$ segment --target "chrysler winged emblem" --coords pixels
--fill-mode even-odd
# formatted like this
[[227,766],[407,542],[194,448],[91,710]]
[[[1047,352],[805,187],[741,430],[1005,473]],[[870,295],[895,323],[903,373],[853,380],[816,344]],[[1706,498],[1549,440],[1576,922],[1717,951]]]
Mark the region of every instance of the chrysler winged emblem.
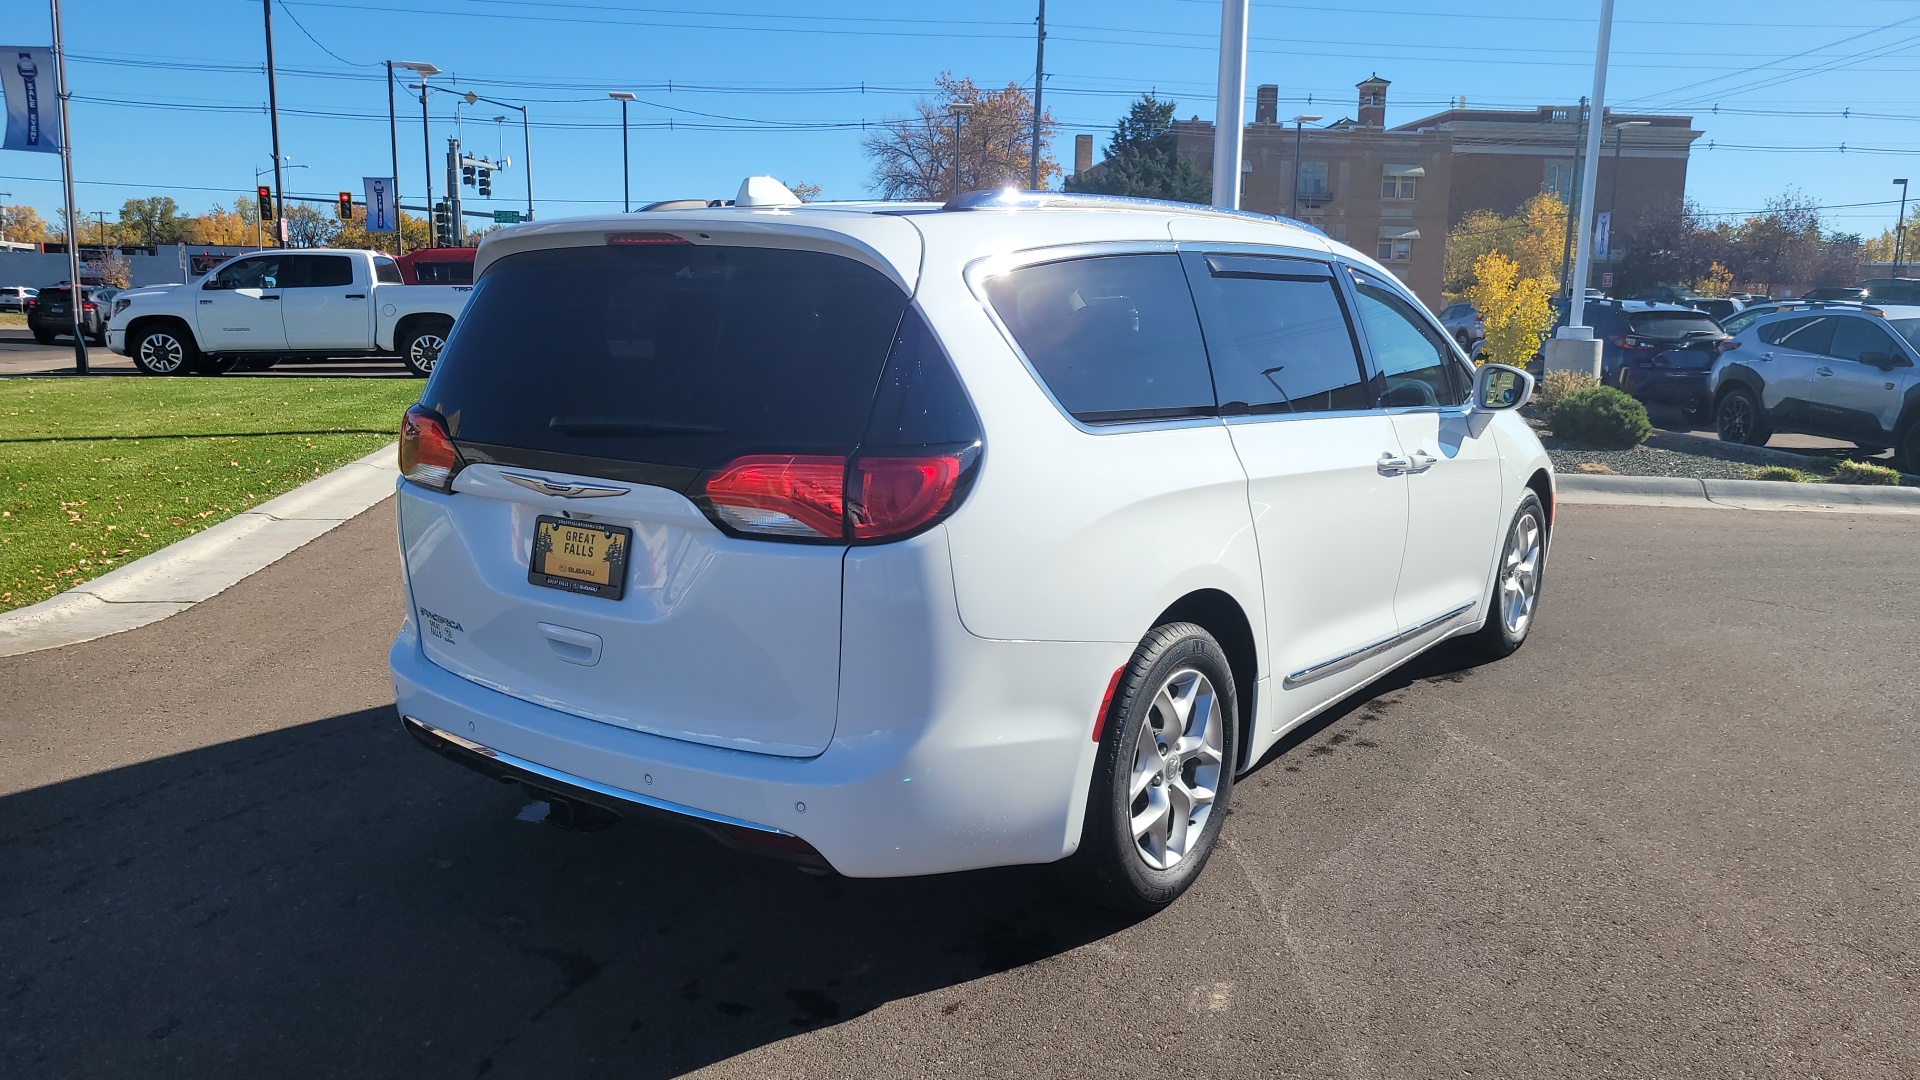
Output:
[[542,494],[567,498],[597,498],[627,494],[631,489],[626,487],[554,481],[539,476],[502,472],[503,478],[522,487]]

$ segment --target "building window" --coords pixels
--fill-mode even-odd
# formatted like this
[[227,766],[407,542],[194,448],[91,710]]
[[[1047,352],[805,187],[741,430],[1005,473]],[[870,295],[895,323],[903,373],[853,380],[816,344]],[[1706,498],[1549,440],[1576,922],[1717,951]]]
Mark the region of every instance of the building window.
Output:
[[1570,203],[1573,189],[1574,166],[1570,163],[1548,163],[1545,167],[1545,176],[1542,189],[1556,194],[1563,203]]
[[1382,239],[1378,242],[1376,257],[1380,262],[1403,262],[1410,259],[1411,245],[1412,241],[1408,239]]
[[1551,115],[1551,120],[1555,122],[1567,121],[1570,118],[1571,110],[1566,108],[1557,108],[1552,110]]
[[1383,105],[1383,95],[1375,92],[1365,92],[1361,94],[1360,103],[1362,107],[1375,106]]
[[1415,198],[1415,178],[1408,176],[1385,176],[1382,181],[1382,198],[1390,200],[1411,200]]
[[1328,165],[1324,162],[1308,162],[1301,163],[1298,179],[1298,195],[1303,198],[1328,199],[1330,195],[1328,180]]
[[1334,232],[1333,239],[1339,242],[1344,242],[1348,239],[1347,226],[1344,222],[1334,224]]

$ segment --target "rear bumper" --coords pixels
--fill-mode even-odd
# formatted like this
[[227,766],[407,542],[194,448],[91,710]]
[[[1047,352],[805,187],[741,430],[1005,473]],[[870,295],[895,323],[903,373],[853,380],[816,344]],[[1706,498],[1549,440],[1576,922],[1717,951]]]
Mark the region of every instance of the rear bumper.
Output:
[[[914,540],[848,554],[839,716],[831,743],[815,758],[795,758],[701,744],[598,722],[496,691],[439,667],[426,659],[415,620],[409,618],[389,653],[397,706],[415,736],[430,735],[433,749],[493,775],[510,763],[513,778],[622,812],[627,806],[673,814],[752,848],[768,835],[797,837],[835,871],[854,877],[908,876],[1057,860],[1076,849],[1096,745],[1090,736],[1110,675],[1133,651],[1130,643],[1009,641],[975,638],[958,622],[943,529]],[[726,836],[728,829],[756,830],[761,837]]]
[[1632,381],[1629,390],[1634,397],[1646,403],[1669,404],[1684,407],[1705,404],[1709,399],[1707,371],[1676,372],[1653,369],[1631,368],[1627,375]]

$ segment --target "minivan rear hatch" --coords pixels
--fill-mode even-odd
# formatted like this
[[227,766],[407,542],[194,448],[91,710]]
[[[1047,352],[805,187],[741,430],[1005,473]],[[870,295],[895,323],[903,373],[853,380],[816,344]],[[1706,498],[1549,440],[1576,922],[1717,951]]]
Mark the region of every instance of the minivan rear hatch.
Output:
[[[591,237],[593,245],[522,250],[488,265],[421,398],[438,415],[459,456],[450,494],[410,484],[402,501],[402,541],[423,647],[431,662],[498,691],[611,724],[692,741],[786,756],[817,755],[832,740],[838,697],[843,540],[836,519],[809,533],[808,517],[744,504],[742,533],[714,514],[707,484],[723,472],[754,493],[812,461],[852,460],[869,426],[878,388],[904,322],[915,322],[902,287],[871,264],[829,251],[689,242],[670,232]],[[588,567],[554,572],[562,555]]]

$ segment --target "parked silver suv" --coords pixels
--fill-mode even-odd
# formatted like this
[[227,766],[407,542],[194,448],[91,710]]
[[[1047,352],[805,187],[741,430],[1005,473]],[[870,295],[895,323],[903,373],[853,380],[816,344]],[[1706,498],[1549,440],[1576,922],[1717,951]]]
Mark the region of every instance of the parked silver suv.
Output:
[[1893,447],[1901,470],[1920,472],[1920,351],[1920,306],[1874,306],[1858,303],[1816,301],[1788,304],[1751,322],[1733,338],[1710,376],[1717,430],[1723,440],[1760,446],[1775,432],[1788,431],[1848,440],[1871,452]]

